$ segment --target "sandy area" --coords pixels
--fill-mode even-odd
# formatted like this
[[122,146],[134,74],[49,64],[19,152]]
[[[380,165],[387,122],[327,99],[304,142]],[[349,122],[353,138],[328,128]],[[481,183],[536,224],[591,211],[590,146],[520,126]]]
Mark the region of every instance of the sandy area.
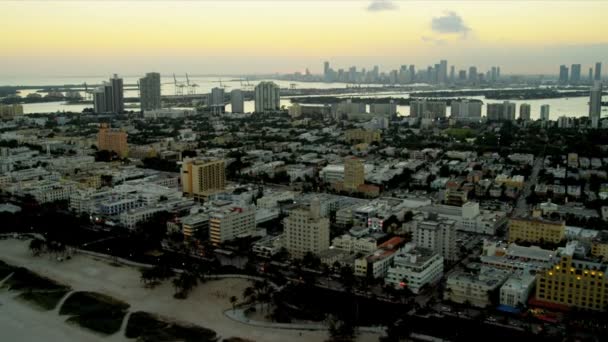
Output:
[[[106,262],[87,256],[79,255],[68,261],[58,262],[45,257],[32,257],[27,248],[28,241],[9,240],[0,240],[0,259],[10,264],[26,267],[40,274],[69,285],[76,290],[94,291],[106,294],[129,303],[132,311],[142,310],[213,329],[223,338],[235,336],[251,339],[259,342],[306,341],[325,341],[328,333],[320,331],[300,331],[254,327],[234,321],[224,316],[223,311],[232,307],[228,299],[234,295],[241,299],[243,289],[249,285],[248,281],[240,279],[226,279],[210,281],[197,287],[186,300],[173,299],[174,290],[169,280],[153,289],[144,289],[141,283],[139,270],[127,266],[115,267]],[[114,341],[127,340],[115,336],[103,339],[61,322],[65,319],[48,313],[41,313],[2,295],[0,309],[3,313],[0,317],[0,339],[4,340],[5,331],[22,332],[26,329],[29,335],[23,336],[22,341],[34,341],[39,340],[52,341]],[[378,337],[371,334],[361,334],[358,341],[377,341]],[[13,309],[21,304],[22,308]],[[21,341],[13,338],[9,341]],[[29,322],[25,326],[22,322]]]

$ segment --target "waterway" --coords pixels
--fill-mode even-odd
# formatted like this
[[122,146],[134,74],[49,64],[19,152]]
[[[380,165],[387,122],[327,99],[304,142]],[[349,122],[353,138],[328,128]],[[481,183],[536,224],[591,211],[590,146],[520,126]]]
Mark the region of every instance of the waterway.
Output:
[[[516,103],[519,113],[519,107],[523,102],[531,105],[531,119],[537,119],[540,115],[540,106],[546,104],[550,105],[550,118],[554,120],[559,116],[579,117],[588,116],[588,96],[578,97],[525,100],[510,100]],[[110,75],[104,76],[43,77],[9,78],[0,79],[0,85],[22,85],[33,86],[64,85],[95,85],[109,79]],[[251,90],[261,80],[243,80],[238,77],[230,77],[190,76],[189,81],[191,85],[196,83],[197,87],[190,87],[198,94],[204,94],[209,92],[211,88],[220,86],[220,81],[226,92],[236,89]],[[25,104],[23,109],[26,114],[36,113],[81,112],[84,108],[93,107],[89,104],[69,104],[61,102],[56,102]],[[300,82],[281,80],[272,80],[282,88],[335,89],[345,88],[349,85],[345,83]],[[389,90],[382,92],[370,93],[363,91],[353,94],[337,94],[338,97],[347,98],[352,96],[373,98],[378,97],[391,97],[406,98],[410,97],[410,92]],[[161,79],[161,91],[163,95],[174,95],[176,87],[173,76],[163,75]],[[139,76],[123,76],[125,85],[125,97],[138,97],[138,91],[129,85],[136,84]],[[502,100],[491,100],[481,96],[467,96],[467,98],[482,100],[484,104],[504,102]],[[398,112],[402,115],[410,115],[409,106],[398,106]],[[254,101],[245,101],[245,112],[251,112],[254,108]],[[178,84],[186,84],[185,75],[176,75]],[[36,92],[37,89],[21,90],[20,96],[25,96],[30,93]],[[127,109],[138,110],[138,103],[127,103]],[[281,99],[281,105],[288,106],[292,103],[290,99]],[[416,85],[417,89],[424,89],[426,85]],[[486,114],[485,104],[482,108],[482,115]],[[603,114],[608,115],[608,109],[604,108]],[[608,101],[608,96],[604,96],[602,101]],[[184,93],[188,92],[187,87],[183,87]],[[225,110],[230,111],[230,104]],[[451,112],[448,106],[447,115]],[[332,94],[323,94],[329,96]]]

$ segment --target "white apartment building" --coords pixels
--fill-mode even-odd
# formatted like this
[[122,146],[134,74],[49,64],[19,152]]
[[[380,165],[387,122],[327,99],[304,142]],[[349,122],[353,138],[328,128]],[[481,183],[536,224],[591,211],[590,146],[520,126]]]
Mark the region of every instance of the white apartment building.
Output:
[[477,274],[471,274],[464,271],[457,271],[448,276],[446,283],[446,288],[444,291],[444,299],[449,300],[453,302],[462,304],[467,302],[476,307],[486,307],[491,304],[490,295],[493,291],[498,291],[498,289],[506,280],[510,273],[509,271],[492,268],[482,267],[482,270]]
[[320,199],[314,198],[311,203],[309,208],[301,207],[292,210],[284,222],[285,229],[283,234],[284,238],[284,247],[288,250],[292,257],[299,258],[303,256],[308,252],[319,255],[317,254],[328,249],[329,245],[330,232],[329,227],[330,223],[328,218],[322,217],[320,211]]
[[294,192],[290,191],[280,191],[267,194],[257,200],[257,207],[260,208],[268,209],[277,208],[278,202],[283,201],[290,200],[294,200],[295,196]]
[[525,306],[531,293],[534,288],[536,280],[536,277],[526,272],[520,272],[522,273],[515,274],[508,278],[506,282],[501,286],[499,296],[500,304],[511,307],[516,308],[521,305]]
[[375,239],[371,238],[357,238],[347,234],[334,238],[332,242],[332,247],[343,251],[350,254],[356,253],[360,253],[369,254],[374,252],[377,248],[377,243]]
[[432,284],[440,280],[443,274],[443,267],[444,259],[438,254],[430,250],[422,248],[415,248],[415,244],[408,244],[398,252],[393,261],[394,267],[389,267],[387,275],[384,282],[393,286],[398,289],[405,287],[409,288],[415,294],[419,293],[421,288],[428,284]]
[[164,210],[164,208],[160,207],[151,207],[153,208],[146,207],[138,208],[127,211],[120,214],[119,219],[121,225],[129,229],[135,229],[139,223],[144,222],[149,219],[155,214]]
[[248,236],[255,232],[256,225],[255,220],[255,208],[247,206],[239,206],[231,204],[223,203],[223,206],[215,208],[209,215],[209,231],[210,241],[214,244],[219,244],[236,238],[240,236]]

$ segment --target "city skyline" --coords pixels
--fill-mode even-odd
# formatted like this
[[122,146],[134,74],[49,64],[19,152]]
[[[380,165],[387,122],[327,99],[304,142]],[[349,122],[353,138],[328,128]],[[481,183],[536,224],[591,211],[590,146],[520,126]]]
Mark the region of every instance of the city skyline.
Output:
[[[554,74],[555,65],[577,63],[588,66],[600,60],[598,56],[608,55],[608,43],[602,33],[608,30],[608,24],[600,19],[608,4],[600,2],[557,2],[550,5],[542,1],[526,3],[528,15],[522,16],[517,2],[429,2],[377,0],[373,1],[345,1],[309,2],[185,1],[176,6],[165,2],[119,1],[99,2],[4,2],[0,19],[11,34],[0,37],[3,53],[0,57],[0,75],[75,75],[107,73],[133,74],[156,70],[162,73],[181,72],[212,74],[290,73],[308,68],[314,73],[321,73],[320,64],[325,59],[341,65],[378,65],[383,69],[393,69],[402,64],[426,65],[431,60],[448,59],[451,64],[464,66],[475,65],[484,70],[496,64],[503,66],[505,74]],[[37,25],[22,26],[22,22],[36,22]],[[571,15],[578,12],[586,15]]]

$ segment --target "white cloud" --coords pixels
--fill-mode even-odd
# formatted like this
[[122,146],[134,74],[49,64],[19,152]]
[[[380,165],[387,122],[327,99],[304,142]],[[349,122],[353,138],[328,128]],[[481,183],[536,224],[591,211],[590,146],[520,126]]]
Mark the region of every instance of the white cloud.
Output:
[[441,34],[462,34],[464,38],[471,29],[465,25],[464,20],[456,13],[452,11],[448,11],[442,16],[438,17],[434,17],[431,22],[431,29],[435,32]]
[[396,3],[395,3],[391,0],[373,0],[366,9],[369,11],[375,12],[380,11],[385,11],[396,10],[399,8]]

